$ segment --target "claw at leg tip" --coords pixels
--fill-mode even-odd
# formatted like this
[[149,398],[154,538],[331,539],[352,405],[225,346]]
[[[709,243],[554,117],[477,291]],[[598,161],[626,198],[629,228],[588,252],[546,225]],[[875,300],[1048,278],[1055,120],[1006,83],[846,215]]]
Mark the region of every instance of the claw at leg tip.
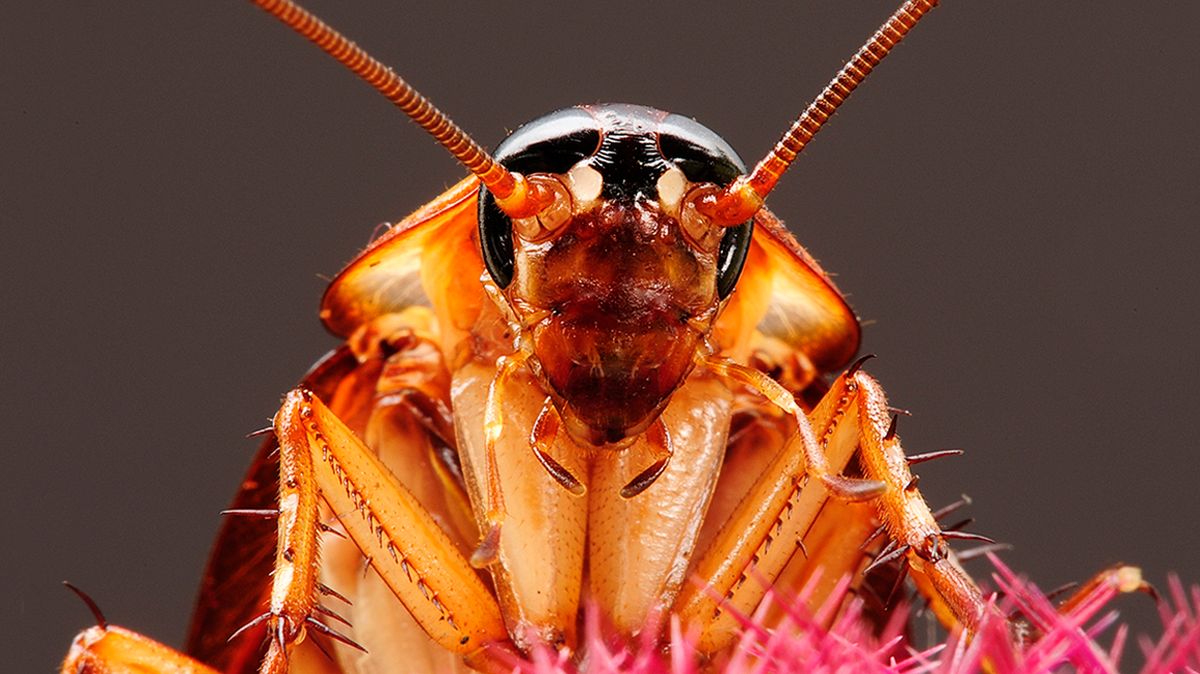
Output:
[[470,562],[471,566],[477,569],[483,569],[489,567],[497,561],[498,557],[500,534],[500,527],[499,523],[492,523],[471,557]]
[[876,357],[876,355],[872,353],[868,353],[857,359],[846,371],[845,378],[849,379],[855,375],[867,361]]
[[1149,585],[1143,579],[1142,571],[1139,567],[1127,566],[1122,566],[1116,572],[1117,588],[1119,592],[1128,593],[1142,590]]

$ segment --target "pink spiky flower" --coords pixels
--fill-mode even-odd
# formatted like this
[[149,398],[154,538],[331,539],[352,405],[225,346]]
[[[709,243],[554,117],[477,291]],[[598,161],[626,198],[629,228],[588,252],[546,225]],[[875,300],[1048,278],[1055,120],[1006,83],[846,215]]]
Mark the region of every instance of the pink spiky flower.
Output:
[[[693,637],[685,633],[678,619],[671,619],[664,649],[655,635],[646,635],[635,647],[608,640],[596,611],[588,611],[582,665],[575,664],[570,653],[544,648],[534,649],[528,661],[512,663],[518,674],[568,674],[582,670],[592,674],[695,674],[712,671],[730,674],[765,674],[775,672],[894,674],[964,674],[984,671],[1005,674],[1049,674],[1060,671],[1117,674],[1129,629],[1107,605],[1119,594],[1140,585],[1140,574],[1127,567],[1100,577],[1065,606],[1056,606],[1044,593],[989,554],[994,570],[993,579],[1003,600],[973,638],[951,635],[942,643],[923,649],[914,648],[905,637],[908,610],[898,609],[881,632],[865,617],[861,601],[847,596],[849,584],[846,580],[815,613],[806,608],[812,585],[790,600],[770,594],[755,615],[738,615],[744,634],[730,652],[709,663],[696,656]],[[1140,674],[1164,674],[1170,672],[1200,672],[1200,584],[1187,589],[1177,577],[1170,578],[1169,599],[1158,601],[1164,630],[1157,639],[1144,635],[1140,640],[1145,662]],[[764,627],[768,604],[783,606],[786,618],[773,628]],[[1001,615],[1019,615],[1028,643],[1016,643],[1013,625]],[[1116,625],[1112,638],[1104,636]]]

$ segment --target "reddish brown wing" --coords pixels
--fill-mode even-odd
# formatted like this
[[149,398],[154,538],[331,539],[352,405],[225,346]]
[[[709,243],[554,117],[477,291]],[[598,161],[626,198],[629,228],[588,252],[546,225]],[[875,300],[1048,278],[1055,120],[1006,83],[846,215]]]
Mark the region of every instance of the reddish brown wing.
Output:
[[806,355],[819,371],[828,372],[836,370],[847,364],[858,350],[861,334],[858,320],[840,292],[823,269],[799,244],[776,216],[763,208],[755,218],[755,229],[743,274],[718,324],[718,341],[725,348],[736,349],[753,326],[767,336],[777,338]]
[[369,246],[334,279],[323,297],[321,316],[327,328],[337,336],[348,337],[359,327],[382,315],[400,311],[411,306],[433,306],[440,310],[447,308],[460,313],[450,316],[438,315],[439,320],[459,327],[468,327],[483,295],[478,278],[484,267],[476,244],[478,179],[470,176],[410,215]]
[[[227,644],[228,637],[265,610],[273,561],[276,524],[274,520],[245,516],[230,516],[224,522],[208,562],[190,627],[186,647],[188,654],[228,674],[257,672],[263,641],[263,629],[254,630]],[[312,390],[354,428],[361,429],[365,424],[378,372],[378,362],[359,365],[348,348],[341,347],[320,360],[304,379],[302,385]],[[278,490],[278,467],[275,455],[276,443],[272,436],[261,445],[230,507],[236,509],[267,509],[275,507]]]

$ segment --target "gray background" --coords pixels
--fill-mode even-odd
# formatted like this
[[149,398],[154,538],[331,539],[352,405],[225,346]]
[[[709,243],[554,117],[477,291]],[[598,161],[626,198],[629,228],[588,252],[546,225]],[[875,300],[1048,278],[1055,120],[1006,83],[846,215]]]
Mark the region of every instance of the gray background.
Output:
[[[457,180],[463,171],[389,105],[306,43],[247,4],[228,0],[106,3],[70,14],[56,2],[7,7],[0,25],[0,175],[3,457],[0,634],[7,672],[49,672],[88,615],[57,583],[66,577],[93,593],[114,621],[179,644],[209,541],[256,444],[240,435],[264,424],[281,394],[332,343],[314,313],[324,281],[366,243],[377,222],[397,219]],[[863,348],[881,356],[870,365],[897,405],[915,412],[899,426],[910,452],[965,446],[968,456],[921,468],[922,487],[936,505],[970,493],[979,530],[1016,546],[1004,559],[1048,589],[1119,560],[1139,563],[1160,584],[1170,569],[1200,581],[1196,424],[1200,293],[1195,266],[1200,138],[1194,122],[1200,84],[1193,42],[1200,4],[1181,2],[997,2],[949,0],[878,71],[806,153],[768,202],[836,278],[868,325]],[[693,115],[719,132],[753,162],[891,9],[896,0],[809,1],[764,6],[514,3],[479,9],[314,0],[311,7],[395,67],[488,146],[525,119],[577,102],[634,101]],[[1155,626],[1148,600],[1119,603],[1141,629]]]

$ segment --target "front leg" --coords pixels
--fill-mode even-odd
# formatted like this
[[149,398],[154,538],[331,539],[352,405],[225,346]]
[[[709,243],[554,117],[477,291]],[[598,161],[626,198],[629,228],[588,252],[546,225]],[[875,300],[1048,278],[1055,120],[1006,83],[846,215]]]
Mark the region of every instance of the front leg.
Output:
[[[910,473],[881,388],[871,377],[854,368],[837,379],[813,411],[796,419],[795,435],[765,468],[693,567],[698,582],[682,591],[674,609],[689,623],[700,630],[700,649],[710,652],[724,648],[740,631],[728,608],[740,613],[751,613],[787,567],[790,577],[811,577],[819,563],[828,582],[850,572],[861,578],[865,554],[860,548],[870,527],[861,527],[869,511],[847,507],[857,489],[835,489],[853,481],[839,475],[856,453],[874,493],[870,500],[893,542],[886,554],[906,557],[918,585],[944,624],[975,629],[987,606],[978,588],[960,567],[945,542],[955,534],[942,531]],[[787,412],[796,405],[788,392],[768,377],[755,377],[750,369],[728,363],[724,368]],[[833,539],[836,549],[817,548],[823,540],[821,523],[832,517],[845,521]],[[841,503],[829,502],[831,492],[842,497]]]
[[263,619],[269,623],[271,640],[262,672],[280,674],[287,671],[288,653],[309,628],[336,638],[323,623],[316,605],[319,520],[319,500],[326,502],[364,557],[427,634],[445,649],[479,658],[486,646],[508,642],[498,603],[446,533],[414,497],[344,423],[307,390],[297,389],[288,394],[274,424],[280,447],[279,532],[270,606]]
[[909,469],[909,461],[902,448],[884,393],[878,382],[864,372],[858,371],[845,381],[845,389],[856,405],[861,446],[860,461],[867,476],[885,483],[886,489],[876,502],[878,513],[893,543],[886,554],[903,556],[918,588],[928,600],[933,611],[940,621],[949,628],[962,627],[972,633],[977,630],[989,606],[978,587],[962,568],[946,541],[952,538],[977,538],[971,534],[943,531],[917,487],[917,482]]

